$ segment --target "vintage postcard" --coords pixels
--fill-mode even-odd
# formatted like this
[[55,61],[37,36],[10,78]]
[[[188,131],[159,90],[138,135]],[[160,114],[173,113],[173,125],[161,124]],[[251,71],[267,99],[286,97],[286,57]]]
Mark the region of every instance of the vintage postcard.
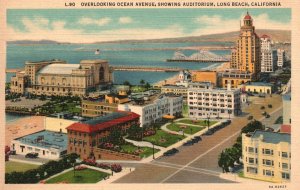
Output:
[[173,189],[185,188],[200,189],[296,189],[300,179],[299,151],[298,102],[299,40],[299,4],[296,0],[258,1],[209,0],[179,1],[168,0],[150,1],[86,1],[48,1],[44,0],[20,1],[5,1],[1,2],[1,111],[1,147],[6,150],[1,159],[1,188],[6,189],[47,189],[60,188],[87,189],[148,189],[152,188]]

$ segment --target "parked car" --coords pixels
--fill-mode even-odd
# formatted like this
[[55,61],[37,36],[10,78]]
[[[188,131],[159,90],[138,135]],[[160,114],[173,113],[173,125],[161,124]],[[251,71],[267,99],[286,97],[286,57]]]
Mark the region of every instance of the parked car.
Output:
[[194,143],[198,143],[199,141],[199,139],[195,138],[194,138],[190,140]]
[[267,114],[266,113],[265,118],[270,118],[270,116],[271,115]]
[[186,142],[182,145],[185,146],[190,146],[194,144],[195,143],[191,140],[190,140]]
[[10,155],[16,155],[16,150],[11,150],[10,153]]
[[31,152],[33,153],[29,153],[25,155],[25,158],[37,158],[38,157],[38,153],[37,153]]
[[252,120],[253,118],[253,116],[251,114],[249,117],[248,115],[248,120]]
[[198,141],[202,141],[202,140],[201,136],[195,136],[194,139],[198,139]]
[[204,135],[211,135],[215,132],[214,131],[210,129],[203,134]]
[[179,152],[179,150],[175,148],[173,148],[163,153],[163,156],[169,156],[173,155],[178,152]]

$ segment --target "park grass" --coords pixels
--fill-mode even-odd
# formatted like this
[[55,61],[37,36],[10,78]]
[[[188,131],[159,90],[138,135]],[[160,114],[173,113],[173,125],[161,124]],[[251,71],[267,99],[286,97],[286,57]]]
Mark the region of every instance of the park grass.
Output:
[[86,168],[87,169],[75,171],[75,177],[74,175],[74,171],[72,170],[57,176],[46,181],[46,183],[62,183],[60,182],[67,183],[95,183],[101,180],[110,174],[99,171]]
[[[162,130],[157,130],[155,135],[150,136],[146,137],[143,138],[144,141],[147,141],[159,146],[166,147],[167,147],[185,138],[185,136],[179,135],[171,134]],[[164,139],[166,141],[160,141]]]
[[8,161],[6,162],[5,163],[5,173],[10,173],[15,171],[16,172],[24,172],[31,169],[35,169],[39,167],[39,165],[23,163],[21,162]]
[[[185,119],[178,121],[178,123],[182,123],[196,125],[203,126],[207,126],[206,120],[194,120],[188,119]],[[218,122],[216,121],[210,120],[210,126],[214,125],[214,124]]]
[[[144,151],[139,154],[139,156],[143,158],[143,157],[147,157],[153,154],[153,148],[148,147],[138,147],[132,144],[124,144],[126,145],[121,145],[121,147],[123,151],[131,154],[135,152],[139,148],[142,150]],[[155,153],[159,151],[158,149],[154,149],[154,153]]]
[[190,126],[186,126],[186,128],[182,129],[184,128],[181,128],[179,127],[183,125],[181,124],[174,123],[167,125],[167,127],[169,130],[178,132],[183,130],[185,134],[194,134],[205,128],[206,127],[198,127]]

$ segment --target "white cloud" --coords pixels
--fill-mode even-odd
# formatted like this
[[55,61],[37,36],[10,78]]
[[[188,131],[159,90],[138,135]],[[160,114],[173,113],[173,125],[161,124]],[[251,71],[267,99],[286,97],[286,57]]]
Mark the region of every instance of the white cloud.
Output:
[[79,24],[86,25],[95,25],[102,26],[106,25],[111,22],[111,19],[108,17],[106,17],[98,19],[94,19],[86,17],[81,18],[78,22]]
[[42,39],[52,40],[60,42],[86,43],[118,40],[135,39],[155,39],[159,38],[180,37],[184,36],[183,30],[181,26],[175,25],[167,26],[164,28],[157,29],[139,28],[125,29],[103,30],[93,33],[87,33],[82,29],[69,29],[65,27],[66,23],[62,21],[57,21],[52,23],[51,25],[49,24],[50,27],[43,27],[35,24],[33,20],[25,19],[27,21],[23,23],[28,31],[22,32],[12,27],[13,26],[8,26],[8,35],[10,41],[15,40],[44,40]]
[[[51,22],[45,18],[39,17],[31,19],[26,17],[21,19],[23,24],[24,24],[26,31],[21,31],[11,26],[8,26],[7,35],[10,40],[41,40],[45,39],[58,41],[61,42],[86,43],[98,42],[105,41],[122,40],[137,39],[135,40],[148,39],[171,38],[190,36],[196,36],[208,34],[229,32],[239,30],[240,23],[239,21],[243,19],[244,15],[240,15],[240,19],[225,19],[218,15],[209,16],[205,15],[194,19],[194,24],[199,25],[198,29],[188,32],[190,33],[184,32],[183,25],[169,25],[162,28],[124,28],[109,30],[99,30],[93,33],[87,33],[84,27],[80,29],[72,29],[66,28],[66,22],[60,21]],[[290,23],[283,23],[276,21],[270,19],[266,13],[253,17],[255,27],[259,29],[290,29]],[[96,20],[88,18],[83,18],[78,21],[85,25],[92,24],[103,25],[111,22],[110,18],[104,18]]]
[[133,21],[131,17],[120,17],[119,20],[120,25],[121,24],[126,24],[134,22]]

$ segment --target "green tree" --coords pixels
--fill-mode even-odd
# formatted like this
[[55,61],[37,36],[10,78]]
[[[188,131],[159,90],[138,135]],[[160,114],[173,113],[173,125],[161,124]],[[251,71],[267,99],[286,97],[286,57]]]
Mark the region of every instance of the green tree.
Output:
[[139,140],[141,140],[142,136],[142,128],[137,125],[132,125],[127,131],[127,132],[129,136],[129,138]]
[[147,82],[145,85],[145,87],[148,91],[150,87],[151,89],[151,85]]
[[140,84],[142,87],[145,83],[145,80],[141,79],[143,80],[140,80]]
[[115,145],[117,145],[122,144],[124,140],[123,141],[123,136],[121,130],[117,128],[113,128],[110,133],[108,137],[109,142],[110,142]]
[[264,130],[265,127],[264,127],[260,121],[255,120],[253,121],[252,121],[245,126],[242,130],[242,133],[246,133],[253,132],[256,130]]
[[123,82],[123,85],[131,86],[131,83],[130,82],[126,80],[126,81]]

